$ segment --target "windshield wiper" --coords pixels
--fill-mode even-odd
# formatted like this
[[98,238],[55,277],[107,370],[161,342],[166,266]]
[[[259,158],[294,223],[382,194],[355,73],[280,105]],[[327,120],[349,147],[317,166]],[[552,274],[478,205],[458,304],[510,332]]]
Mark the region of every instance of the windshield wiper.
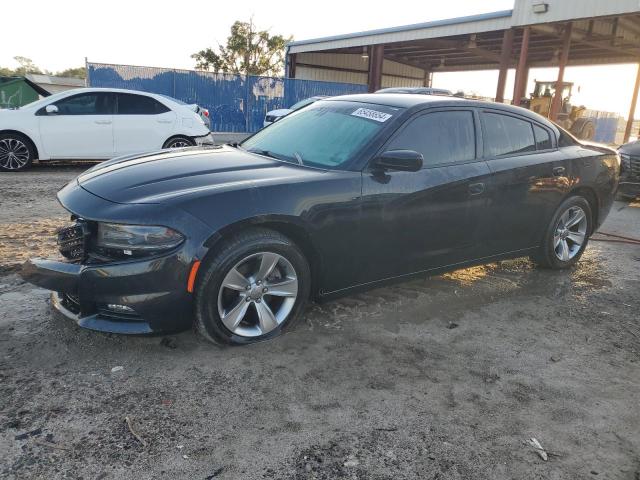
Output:
[[268,150],[258,149],[247,149],[248,152],[257,154],[271,158],[279,160],[281,160],[281,158],[272,152]]
[[294,152],[295,158],[275,153],[269,150],[260,149],[254,148],[256,149],[248,149],[245,151],[252,153],[257,154],[278,160],[283,161],[290,163],[297,163],[300,165],[305,165],[301,156],[298,152]]

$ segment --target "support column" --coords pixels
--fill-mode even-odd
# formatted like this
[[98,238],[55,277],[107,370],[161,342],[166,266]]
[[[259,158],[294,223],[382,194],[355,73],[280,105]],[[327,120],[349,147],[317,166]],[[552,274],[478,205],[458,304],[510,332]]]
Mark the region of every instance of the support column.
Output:
[[289,55],[288,69],[287,76],[290,78],[295,78],[296,70],[296,60],[297,54],[293,53]]
[[382,71],[384,55],[384,45],[375,45],[370,48],[368,82],[368,92],[374,92],[381,88],[382,76]]
[[549,116],[551,120],[556,121],[562,102],[562,84],[564,80],[564,73],[566,65],[567,64],[570,50],[572,27],[572,23],[570,22],[565,25],[563,36],[562,50],[559,61],[559,67],[554,96],[553,97]]
[[530,36],[530,27],[524,27],[522,34],[522,41],[516,71],[512,103],[514,105],[520,105],[520,101],[526,94],[526,88],[528,80],[529,69],[528,62],[528,55]]
[[513,29],[508,29],[504,31],[502,42],[499,71],[495,101],[499,103],[504,103],[504,96],[508,71],[510,65],[514,34]]
[[634,120],[636,104],[637,104],[639,90],[640,88],[640,64],[638,64],[638,70],[637,74],[630,107],[629,114],[625,130],[624,139],[623,143],[627,143],[629,140]]
[[432,85],[432,72],[428,69],[424,69],[424,75],[423,86],[426,87],[431,87]]

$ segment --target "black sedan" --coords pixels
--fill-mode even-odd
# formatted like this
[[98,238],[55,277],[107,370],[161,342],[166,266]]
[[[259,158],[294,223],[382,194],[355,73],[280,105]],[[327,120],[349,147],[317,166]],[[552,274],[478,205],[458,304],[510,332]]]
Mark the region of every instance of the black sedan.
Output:
[[567,268],[578,262],[591,234],[604,220],[610,210],[619,179],[620,159],[614,150],[584,145],[542,117],[521,108],[440,96],[374,94],[337,97],[317,102],[280,120],[236,146],[182,149],[116,159],[90,169],[62,189],[57,196],[75,222],[59,233],[60,250],[67,260],[31,259],[22,270],[26,280],[52,290],[54,307],[85,327],[108,332],[139,333],[180,330],[194,324],[207,339],[225,343],[243,344],[274,337],[293,324],[309,298],[322,299],[416,275],[433,274],[500,259],[529,256],[546,268]]

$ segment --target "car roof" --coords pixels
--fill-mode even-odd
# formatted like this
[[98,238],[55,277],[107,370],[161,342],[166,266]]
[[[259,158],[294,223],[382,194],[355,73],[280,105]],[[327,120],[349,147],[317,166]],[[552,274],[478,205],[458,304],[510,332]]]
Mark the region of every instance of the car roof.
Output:
[[446,89],[437,88],[429,87],[391,87],[378,90],[374,93],[417,93],[424,94],[441,93],[445,93],[451,95],[450,91]]
[[167,95],[153,93],[153,92],[142,91],[130,89],[113,88],[101,87],[83,87],[63,91],[58,93],[63,93],[67,95],[72,95],[82,93],[99,92],[122,93],[136,94],[148,96],[156,98],[161,98],[166,100],[175,101],[174,98]]
[[449,106],[470,107],[498,110],[526,117],[539,123],[543,123],[557,132],[556,127],[546,118],[536,113],[524,108],[501,103],[492,102],[480,100],[474,100],[451,96],[432,95],[397,93],[386,93],[382,95],[374,93],[368,94],[360,94],[344,95],[330,98],[322,101],[347,101],[374,104],[407,109],[425,107],[445,107]]

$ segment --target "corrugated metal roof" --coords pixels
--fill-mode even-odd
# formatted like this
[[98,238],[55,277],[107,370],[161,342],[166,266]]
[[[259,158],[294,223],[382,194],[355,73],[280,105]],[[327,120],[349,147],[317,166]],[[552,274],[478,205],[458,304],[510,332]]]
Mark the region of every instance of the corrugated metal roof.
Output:
[[[321,49],[342,48],[362,45],[409,40],[413,40],[417,38],[431,38],[441,36],[457,35],[468,31],[486,31],[490,29],[507,28],[510,24],[510,20],[513,10],[499,11],[450,19],[446,19],[387,28],[352,33],[291,42],[287,45],[291,53]],[[495,20],[502,20],[496,24]],[[459,28],[466,25],[468,28]]]
[[[297,41],[288,44],[289,53],[297,53],[327,50],[343,49],[368,45],[396,43],[495,31],[507,29],[515,26],[548,24],[555,22],[633,14],[640,12],[640,4],[638,0],[617,0],[613,1],[597,0],[515,0],[514,10],[505,10],[476,15],[419,23],[407,25]],[[534,4],[546,4],[546,11],[537,14]]]
[[85,87],[85,80],[73,77],[60,77],[51,75],[37,74],[27,74],[26,78],[35,83],[43,85],[45,84],[78,87]]

